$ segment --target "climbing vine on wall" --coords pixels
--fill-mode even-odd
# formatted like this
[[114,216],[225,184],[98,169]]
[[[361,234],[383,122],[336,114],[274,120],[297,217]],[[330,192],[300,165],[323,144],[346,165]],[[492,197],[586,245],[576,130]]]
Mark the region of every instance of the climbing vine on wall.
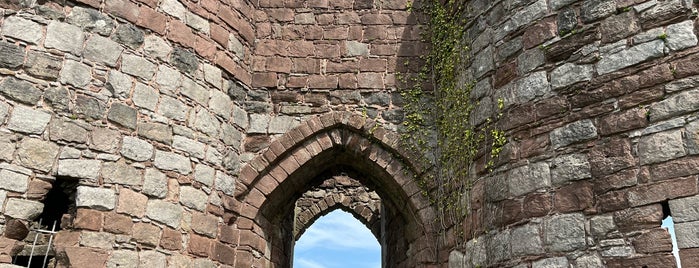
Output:
[[[464,39],[467,22],[465,15],[465,2],[457,0],[426,0],[419,6],[413,5],[414,12],[425,15],[427,22],[423,37],[425,42],[429,44],[429,52],[420,59],[425,62],[415,75],[404,74],[401,78],[409,86],[401,91],[405,102],[404,109],[407,115],[404,124],[403,142],[410,148],[426,158],[431,169],[417,178],[419,184],[438,210],[438,220],[443,230],[464,220],[467,215],[469,207],[469,190],[475,177],[474,166],[477,161],[483,161],[490,169],[506,142],[504,132],[494,127],[492,123],[502,116],[499,112],[480,125],[476,126],[470,122],[471,115],[480,103],[469,98],[475,82],[466,79],[469,50]],[[499,111],[504,105],[500,99],[497,104]],[[465,234],[456,232],[461,238]]]

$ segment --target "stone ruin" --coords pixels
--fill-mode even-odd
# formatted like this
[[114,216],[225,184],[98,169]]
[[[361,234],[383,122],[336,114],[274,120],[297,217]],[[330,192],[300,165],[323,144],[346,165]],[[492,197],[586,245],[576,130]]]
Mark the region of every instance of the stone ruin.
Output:
[[470,97],[479,106],[469,121],[478,126],[501,111],[504,115],[495,124],[509,139],[492,172],[476,162],[474,183],[467,194],[468,214],[465,220],[441,225],[435,223],[438,211],[430,202],[414,179],[429,168],[401,143],[399,131],[404,118],[401,74],[416,72],[429,45],[421,42],[424,18],[410,7],[425,3],[404,0],[0,0],[0,268],[27,262],[28,255],[57,267],[290,267],[294,241],[315,219],[336,208],[351,212],[374,233],[382,247],[383,267],[675,267],[670,234],[659,225],[666,216],[673,216],[682,267],[695,267],[699,261],[699,61],[696,3],[688,0],[465,0],[468,20],[464,41],[470,61],[462,69],[463,81],[476,81]]

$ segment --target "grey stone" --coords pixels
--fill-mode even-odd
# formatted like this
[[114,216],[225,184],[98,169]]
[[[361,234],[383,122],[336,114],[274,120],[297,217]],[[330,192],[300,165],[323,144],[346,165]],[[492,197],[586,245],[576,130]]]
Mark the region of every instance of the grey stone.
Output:
[[187,10],[179,1],[175,0],[163,0],[160,4],[160,8],[166,13],[183,21],[185,21],[186,17]]
[[243,45],[239,40],[234,34],[229,34],[228,50],[232,52],[240,59],[244,59],[245,57],[245,50]]
[[116,97],[123,99],[129,98],[133,84],[132,77],[115,70],[110,70],[109,75],[106,86]]
[[33,134],[39,134],[43,133],[45,129],[51,118],[51,114],[47,112],[40,110],[36,110],[20,105],[16,105],[13,110],[7,126],[8,129],[19,132]]
[[235,179],[232,177],[221,171],[216,171],[215,184],[215,189],[220,191],[228,195],[233,195],[235,192]]
[[490,201],[500,201],[506,199],[509,195],[508,184],[509,182],[505,173],[499,173],[495,174],[491,177],[486,178],[485,183],[486,200]]
[[641,165],[645,165],[662,162],[684,156],[687,154],[683,144],[682,134],[682,130],[675,130],[673,131],[668,131],[642,137],[638,146],[638,153]]
[[249,125],[248,114],[245,110],[236,105],[234,105],[233,110],[233,123],[243,129],[247,129]]
[[181,83],[180,79],[181,75],[179,71],[175,69],[167,67],[168,66],[161,65],[159,69],[155,79],[156,83],[160,86],[160,92],[170,95],[175,95],[178,88],[180,87]]
[[200,32],[206,34],[204,35],[208,35],[210,30],[209,21],[191,12],[186,12],[185,15],[185,21],[187,25]]
[[552,258],[548,258],[539,260],[532,263],[532,268],[567,268],[570,266],[566,257],[554,257]]
[[206,259],[195,259],[193,260],[192,261],[192,265],[193,267],[208,268],[216,268],[217,266],[213,261]]
[[7,191],[1,190],[0,191],[0,207],[5,207],[5,202],[7,198]]
[[143,31],[134,26],[130,24],[121,24],[117,29],[114,35],[112,35],[112,39],[131,48],[135,50],[139,48],[144,42],[144,35]]
[[551,181],[549,167],[548,163],[542,162],[534,163],[524,166],[512,169],[508,175],[508,186],[510,193],[516,196],[527,194],[543,188],[551,186]]
[[42,30],[42,26],[35,22],[22,18],[15,16],[12,16],[5,18],[2,27],[2,35],[14,38],[33,44],[38,44],[41,39],[43,35]]
[[350,57],[363,56],[368,56],[369,54],[369,48],[368,44],[363,43],[356,41],[345,41],[345,51],[346,55]]
[[227,93],[231,98],[233,100],[238,102],[239,103],[246,100],[247,94],[245,88],[238,83],[234,81],[228,81],[229,87]]
[[614,246],[601,250],[600,253],[601,256],[606,258],[613,257],[630,257],[634,252],[633,248],[629,246],[625,245],[621,246]]
[[112,246],[115,240],[115,235],[110,233],[102,232],[93,232],[85,231],[80,233],[80,244],[81,246],[97,248],[108,249],[112,249]]
[[687,222],[675,224],[675,230],[677,241],[677,247],[680,249],[690,248],[694,248],[699,247],[699,221],[695,221],[693,222]]
[[154,147],[149,143],[136,137],[128,136],[124,136],[121,150],[121,154],[125,157],[132,160],[137,161],[145,161],[150,160],[153,155],[153,151]]
[[567,63],[555,69],[551,74],[551,85],[554,89],[558,89],[583,81],[588,81],[592,79],[593,74],[594,70],[592,65],[579,65],[571,63]]
[[504,43],[497,48],[497,57],[500,62],[504,61],[513,55],[517,54],[521,51],[523,46],[521,37],[516,37]]
[[[221,69],[213,65],[209,64],[205,64],[203,65],[204,77],[205,81],[206,81],[215,87],[219,89],[223,89],[223,80],[224,82],[222,75],[223,75]],[[221,92],[221,93],[225,95],[225,93]],[[218,92],[220,91],[215,91]]]
[[63,68],[60,73],[60,82],[65,84],[69,84],[79,88],[84,88],[89,84],[92,79],[92,75],[91,68],[88,66],[79,62],[71,60],[66,60],[64,64]]
[[220,127],[220,123],[216,117],[210,114],[207,110],[202,109],[195,114],[192,119],[194,119],[193,126],[198,130],[212,137],[217,137]]
[[268,132],[271,134],[282,134],[287,132],[297,126],[301,124],[295,117],[286,116],[278,115],[280,116],[275,116],[271,118],[269,125]]
[[372,93],[364,97],[364,102],[368,105],[374,105],[382,107],[386,107],[389,106],[390,102],[390,95],[386,93],[382,92],[377,92],[379,93]]
[[578,24],[578,20],[577,15],[574,9],[570,8],[567,8],[559,12],[557,19],[558,24],[557,28],[559,35],[563,36],[569,33],[576,28]]
[[595,216],[590,219],[590,230],[592,235],[599,238],[605,238],[609,234],[616,230],[616,225],[615,225],[613,216],[607,215],[603,215],[601,216]]
[[[39,5],[37,6],[33,6],[34,11],[39,15],[54,20],[64,20],[66,16],[65,15],[62,11],[63,10],[58,10],[53,7]],[[29,1],[25,1],[23,2],[27,2]]]
[[576,143],[588,140],[593,139],[597,136],[597,130],[590,119],[585,119],[583,120],[577,121],[556,129],[550,133],[550,137],[551,143],[554,149],[564,147]]
[[172,130],[170,126],[165,124],[152,122],[138,122],[138,135],[145,138],[156,141],[166,144],[172,144]]
[[448,262],[448,267],[451,268],[461,268],[465,267],[465,255],[457,250],[454,250],[450,252]]
[[107,268],[138,268],[138,254],[136,251],[126,250],[115,250],[110,256],[107,262]]
[[242,137],[242,132],[241,132],[230,124],[223,123],[221,126],[221,130],[220,135],[221,140],[227,145],[237,149],[240,148]]
[[206,154],[206,158],[205,160],[209,163],[214,165],[218,165],[222,164],[223,158],[223,153],[214,147],[209,147],[207,150]]
[[100,151],[110,153],[114,153],[118,150],[121,138],[121,135],[119,131],[106,128],[95,128],[92,132],[91,137],[91,141],[90,148]]
[[547,251],[560,252],[564,252],[582,249],[586,247],[585,217],[581,214],[562,214],[553,216],[545,220],[544,227],[544,241]]
[[85,30],[97,33],[104,36],[108,36],[111,34],[114,24],[112,20],[107,16],[94,9],[79,7],[81,6],[76,6],[72,8],[71,12],[65,20],[69,23],[75,25]]
[[141,185],[143,180],[141,171],[131,166],[121,162],[105,162],[102,167],[102,175],[104,183],[112,183],[126,185]]
[[132,99],[135,105],[152,111],[155,111],[156,106],[158,103],[159,94],[155,89],[151,87],[141,83],[136,83],[134,90],[133,97]]
[[79,27],[66,23],[53,21],[48,24],[44,46],[48,48],[53,48],[76,55],[81,55],[83,44],[85,37],[83,32]]
[[102,119],[104,114],[105,110],[104,104],[100,101],[94,98],[88,96],[82,95],[77,95],[76,100],[75,108],[75,112],[81,114],[85,116],[89,119]]
[[547,10],[548,8],[546,0],[539,0],[525,7],[511,16],[509,21],[504,24],[503,30],[508,33],[513,31],[525,25],[528,25],[535,20],[540,18],[547,14]]
[[[245,107],[245,111],[249,113],[254,113],[267,114],[271,112],[273,107],[270,103],[258,101],[246,101],[248,102],[244,102]],[[355,101],[352,102],[354,103],[358,103],[360,98],[359,97],[359,93],[357,92]],[[334,97],[332,92],[331,94],[331,98]],[[343,97],[346,96],[345,94]]]
[[208,103],[210,95],[208,90],[203,86],[190,79],[184,78],[182,82],[181,94],[189,98],[202,105],[202,106],[206,106]]
[[686,91],[671,96],[661,101],[652,104],[649,111],[649,117],[651,122],[655,122],[693,111],[699,110],[699,90],[695,89],[696,90]]
[[694,21],[688,20],[683,22],[667,26],[666,31],[666,37],[665,41],[668,48],[672,51],[676,51],[681,50],[692,47],[697,45],[698,41],[697,37],[694,33]]
[[230,119],[233,103],[228,95],[220,91],[216,90],[212,90],[211,97],[209,101],[209,106],[212,111],[226,120]]
[[189,186],[181,186],[180,191],[179,200],[181,204],[187,207],[200,211],[204,211],[208,202],[208,196],[202,191],[193,187]]
[[182,219],[183,210],[181,206],[165,201],[159,200],[155,200],[151,199],[148,202],[146,210],[146,216],[149,218],[167,225],[173,228],[178,228]]
[[646,3],[648,5],[641,4],[634,7],[640,15],[640,20],[644,29],[651,28],[663,25],[671,18],[683,17],[688,15],[692,6],[691,1],[685,0],[670,0],[666,1],[650,1]]
[[[175,253],[168,258],[168,265],[171,267],[185,268],[186,267],[192,267],[192,261],[189,257]],[[207,267],[205,266],[193,266],[196,267]],[[215,264],[213,267],[216,268]]]
[[194,180],[200,182],[208,187],[210,187],[213,185],[215,176],[216,170],[204,164],[197,164],[194,171]]
[[121,71],[128,74],[144,79],[145,81],[149,81],[154,75],[157,69],[156,65],[144,58],[140,57],[136,55],[128,54],[123,54],[122,58]]
[[672,93],[685,90],[694,88],[698,86],[699,86],[699,76],[691,76],[689,77],[672,81],[665,84],[665,91],[668,93]]
[[76,205],[79,207],[88,207],[93,209],[102,210],[112,210],[115,208],[116,200],[116,196],[114,191],[110,189],[106,188],[99,188],[84,186],[78,186],[76,194]]
[[510,237],[511,239],[511,243],[510,247],[514,256],[518,256],[535,255],[540,254],[544,252],[539,231],[539,224],[528,224],[521,227],[516,228],[512,229]]
[[149,55],[155,58],[165,61],[168,59],[168,56],[172,50],[172,49],[166,41],[159,37],[155,35],[149,35],[145,37],[143,50]]
[[70,95],[69,91],[62,87],[51,88],[47,89],[44,93],[44,102],[50,106],[56,112],[69,112]]
[[251,114],[250,117],[250,127],[247,131],[248,134],[265,134],[267,133],[267,129],[269,122],[271,119],[269,115],[259,114]]
[[510,230],[508,229],[493,235],[489,239],[485,241],[487,253],[488,253],[488,259],[495,263],[507,260],[511,258],[510,240],[511,240],[510,234]]
[[582,4],[581,11],[581,18],[583,23],[587,23],[604,18],[613,14],[616,12],[616,1],[612,0],[587,0]]
[[239,170],[241,165],[241,161],[240,156],[235,150],[227,150],[222,160],[222,164],[225,169],[231,171],[229,172],[237,173]]
[[58,169],[57,174],[60,176],[64,176],[76,178],[81,178],[93,180],[97,180],[101,166],[101,161],[97,160],[84,160],[68,159],[58,160]]
[[59,140],[70,142],[81,143],[86,143],[88,138],[88,131],[84,128],[75,122],[69,119],[64,119],[54,118],[49,125],[49,135],[50,139],[54,141]]
[[59,156],[59,159],[79,159],[82,155],[81,151],[75,148],[69,147],[64,147]]
[[185,137],[175,135],[172,144],[173,148],[180,150],[196,158],[203,159],[205,155],[205,144]]
[[670,200],[670,211],[672,211],[672,221],[676,223],[674,224],[693,221],[699,221],[699,207],[696,205],[699,204],[699,196],[691,196],[683,198]]
[[533,100],[534,98],[543,96],[549,92],[550,92],[549,84],[546,75],[546,71],[542,71],[533,73],[528,76],[523,78],[516,82],[515,89],[515,103],[524,103]]
[[19,67],[23,64],[25,51],[22,48],[14,44],[6,42],[0,42],[0,68],[5,68],[14,69]]
[[130,129],[136,129],[137,121],[137,113],[136,109],[130,107],[120,103],[113,103],[110,108],[107,116],[108,120],[115,123]]
[[590,165],[585,154],[571,154],[558,157],[552,160],[550,166],[551,180],[554,186],[558,186],[570,181],[585,179],[592,177],[590,169]]
[[54,81],[58,79],[63,63],[62,59],[56,56],[50,54],[37,51],[31,49],[28,53],[26,62],[24,66],[25,71],[31,76],[43,79]]
[[551,7],[553,10],[557,10],[570,4],[577,1],[578,0],[551,0],[550,3]]
[[603,267],[603,264],[601,259],[597,255],[591,254],[592,255],[588,255],[582,256],[576,259],[574,263],[576,268],[594,268]]
[[33,220],[41,214],[44,206],[44,204],[40,202],[29,200],[18,199],[14,198],[11,198],[7,200],[4,212],[4,215],[14,218],[19,219]]
[[627,49],[624,49],[618,52],[606,55],[602,55],[602,59],[597,64],[597,71],[600,75],[612,72],[649,60],[660,57],[664,55],[664,44],[662,40],[655,40],[655,41],[639,44]]
[[153,168],[148,168],[150,169],[146,169],[144,176],[144,181],[142,191],[142,193],[159,198],[163,198],[167,195],[168,191],[168,180],[165,174]]
[[494,70],[495,66],[494,64],[492,46],[489,46],[484,49],[474,56],[471,65],[471,69],[473,73],[475,78],[479,78],[488,72]]
[[4,169],[0,171],[0,177],[3,180],[0,180],[0,189],[4,189],[9,191],[23,193],[27,191],[28,187],[29,180],[29,176]]
[[154,165],[160,169],[165,170],[175,171],[184,175],[189,174],[192,170],[191,163],[189,158],[174,153],[157,150],[156,149]]
[[544,51],[538,48],[534,48],[525,51],[520,54],[517,61],[518,63],[518,72],[522,74],[532,71],[543,64],[545,60]]
[[685,132],[685,137],[686,147],[688,154],[694,155],[699,154],[699,120],[695,120],[686,125]]
[[[5,161],[10,162],[13,160],[15,151],[16,151],[16,147],[17,143],[11,135],[0,135],[0,159]],[[1,105],[0,105],[1,108],[3,106]]]
[[42,95],[42,91],[33,86],[31,83],[21,80],[19,80],[13,77],[9,77],[0,83],[0,93],[1,93],[8,98],[25,104],[32,105],[36,105],[39,100],[40,100]]
[[87,42],[85,47],[84,56],[86,59],[100,63],[103,63],[107,65],[112,67],[116,66],[116,63],[124,49],[119,44],[115,42],[110,39],[97,35],[93,35]]
[[26,138],[21,141],[17,150],[16,158],[22,166],[46,172],[51,171],[55,160],[59,152],[59,146],[53,143],[40,140],[41,139]]
[[179,121],[185,121],[187,117],[187,112],[189,107],[179,100],[175,98],[169,96],[161,95],[160,102],[158,109],[159,113],[171,119]]
[[159,268],[163,268],[167,267],[167,259],[166,255],[157,251],[152,250],[148,251],[141,251],[139,254],[139,267]]
[[193,75],[198,69],[198,65],[199,63],[197,58],[195,54],[186,50],[178,48],[175,48],[172,53],[170,57],[170,63],[182,72]]

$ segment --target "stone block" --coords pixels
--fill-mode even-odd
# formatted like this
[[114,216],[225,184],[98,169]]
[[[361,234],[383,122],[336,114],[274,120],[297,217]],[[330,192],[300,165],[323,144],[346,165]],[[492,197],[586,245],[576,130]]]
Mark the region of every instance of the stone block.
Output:
[[581,18],[584,23],[589,23],[609,16],[615,13],[617,9],[615,0],[585,0],[581,8]]
[[167,265],[167,256],[160,252],[153,250],[148,251],[141,251],[139,254],[139,267],[161,268],[172,267]]
[[170,250],[178,250],[182,249],[182,237],[183,235],[179,232],[173,229],[169,228],[164,228],[160,242],[160,246],[165,249]]
[[213,186],[216,170],[204,164],[197,164],[194,171],[194,179],[199,182],[209,187]]
[[542,243],[538,224],[527,224],[527,225],[513,229],[512,230],[510,235],[511,241],[510,247],[512,251],[513,256],[518,256],[537,255],[543,253],[544,251]]
[[[9,77],[0,83],[0,93],[8,98],[19,102],[25,104],[32,106],[36,105],[41,98],[43,92],[35,87],[31,83],[21,80],[19,80],[13,77]],[[1,49],[0,53],[2,53]]]
[[512,169],[508,174],[508,188],[511,193],[516,196],[527,194],[543,188],[551,186],[551,180],[549,166],[546,162],[540,162]]
[[160,241],[161,229],[153,224],[140,222],[134,224],[132,232],[132,236],[135,241],[146,246],[150,246],[154,247],[159,245]]
[[514,103],[525,103],[534,99],[537,97],[540,97],[550,92],[550,88],[545,71],[541,71],[530,74],[530,75],[519,80],[515,84],[514,94],[515,96]]
[[138,268],[138,254],[136,251],[126,250],[121,250],[116,250],[112,252],[107,262],[106,267],[113,268],[119,267],[128,268]]
[[488,239],[485,240],[485,247],[488,254],[488,259],[494,263],[505,261],[512,257],[509,240],[511,240],[510,235],[510,230],[504,230],[500,232],[495,234],[494,234]]
[[24,106],[20,105],[16,105],[13,110],[7,125],[7,128],[14,131],[31,134],[39,134],[43,133],[45,129],[51,118],[51,114],[42,110],[37,110]]
[[143,176],[141,171],[133,167],[122,162],[105,162],[102,167],[102,172],[101,170],[103,181],[106,183],[111,183],[124,185],[139,186],[141,185],[143,180],[142,177]]
[[670,210],[672,213],[673,222],[677,223],[681,223],[693,221],[699,221],[699,207],[695,204],[699,204],[699,196],[693,196],[689,197],[671,200],[669,202]]
[[56,141],[58,140],[70,142],[81,143],[86,143],[88,138],[88,131],[84,128],[75,122],[64,119],[54,118],[49,125],[49,136],[52,141]]
[[[133,224],[131,217],[123,215],[116,213],[107,213],[104,220],[104,231],[105,231],[117,234],[132,234]],[[121,204],[121,201],[118,202]],[[121,192],[120,197],[121,199]]]
[[103,102],[95,98],[83,95],[77,95],[75,103],[74,111],[79,114],[84,115],[89,120],[95,120],[102,119],[104,115],[105,110],[105,106]]
[[16,192],[23,193],[27,191],[29,183],[29,176],[4,169],[0,171],[0,178],[3,178],[0,181],[0,189],[4,189],[12,192]]
[[124,136],[121,149],[121,154],[125,157],[132,160],[137,161],[146,161],[152,158],[153,152],[154,147],[149,143],[136,137],[128,136]]
[[202,191],[193,187],[189,186],[181,186],[180,189],[179,202],[183,205],[190,208],[200,211],[204,211],[208,202],[208,195]]
[[511,16],[509,21],[504,24],[503,30],[506,32],[510,32],[518,29],[523,26],[531,24],[535,20],[540,18],[547,14],[548,5],[546,0],[539,0],[532,3],[517,12]]
[[4,209],[4,215],[14,218],[18,219],[22,219],[31,221],[35,219],[43,212],[44,204],[40,202],[29,200],[18,199],[14,198],[11,198],[6,201],[5,211]]
[[147,205],[146,212],[146,216],[149,218],[167,225],[173,228],[178,228],[182,219],[183,210],[181,206],[166,201],[158,200],[149,200]]
[[173,148],[180,150],[194,157],[201,159],[205,158],[205,144],[185,137],[175,135],[172,144]]
[[602,42],[605,43],[614,42],[619,40],[630,36],[636,33],[640,30],[640,26],[634,12],[622,12],[622,13],[609,17],[601,22],[600,30],[602,35]]
[[21,47],[11,43],[5,42],[0,42],[0,68],[15,69],[21,66],[24,60],[25,51]]
[[164,116],[177,121],[185,121],[187,117],[187,113],[189,109],[189,107],[179,100],[175,98],[165,95],[161,95],[160,99],[160,103],[158,108],[158,112]]
[[39,24],[30,20],[15,16],[11,16],[6,18],[5,17],[2,27],[2,35],[9,37],[14,38],[33,44],[38,44],[43,36],[43,27]]
[[28,52],[26,62],[24,66],[25,71],[30,75],[39,78],[54,81],[58,78],[63,64],[63,60],[56,56],[46,53],[33,50]]
[[186,50],[178,48],[175,48],[172,52],[170,59],[171,64],[179,70],[185,73],[192,75],[198,70],[199,64],[198,60],[195,54]]
[[127,74],[129,74],[142,79],[145,81],[149,81],[153,78],[155,73],[157,69],[157,65],[142,57],[136,55],[130,54],[123,54],[122,57],[121,71]]
[[185,78],[182,82],[181,94],[187,97],[204,106],[208,106],[209,96],[209,91],[203,86],[197,83],[193,80]]
[[158,103],[159,95],[157,91],[153,88],[144,84],[140,83],[136,83],[132,99],[135,105],[139,107],[154,111]]
[[231,176],[221,171],[216,171],[215,185],[215,189],[221,191],[226,194],[229,195],[233,195],[235,192],[235,179]]
[[89,160],[67,159],[63,159],[58,161],[58,169],[57,174],[60,176],[64,176],[76,178],[81,178],[93,180],[97,180],[99,175],[99,171],[102,163],[98,160]]
[[662,132],[642,137],[638,145],[638,154],[640,159],[640,163],[644,165],[662,162],[684,156],[687,154],[683,144],[682,134],[682,130],[670,131]]
[[111,153],[117,152],[121,139],[121,135],[119,131],[106,128],[96,128],[91,131],[90,137],[90,143],[89,147],[96,150]]
[[651,104],[649,112],[649,118],[651,122],[656,122],[662,120],[667,119],[686,113],[699,110],[699,90],[693,90],[685,91],[671,96],[661,101]]
[[597,136],[597,130],[590,119],[585,119],[583,120],[577,121],[556,129],[550,133],[550,138],[553,149],[564,147],[576,143],[588,140],[593,139]]
[[71,60],[67,60],[64,62],[64,66],[60,73],[60,77],[59,81],[62,83],[72,85],[79,88],[84,88],[89,85],[92,79],[92,75],[90,67],[82,63],[75,61]]
[[553,216],[545,220],[544,225],[544,243],[547,251],[562,252],[584,249],[586,245],[585,218],[582,214],[563,214]]
[[687,222],[675,224],[675,230],[677,241],[677,245],[679,249],[694,248],[699,247],[699,221],[695,221],[691,222]]
[[218,227],[219,219],[217,216],[198,213],[195,213],[192,218],[192,230],[197,233],[203,235],[213,238],[216,238],[218,231]]
[[116,32],[111,36],[112,40],[116,41],[129,47],[136,50],[144,43],[144,32],[133,25],[129,24],[122,24],[117,27]]
[[84,53],[84,57],[89,60],[99,63],[103,63],[108,66],[112,67],[116,66],[117,61],[121,55],[124,50],[122,46],[115,42],[110,39],[98,35],[94,35],[86,42]]
[[567,63],[555,69],[551,74],[551,86],[555,89],[559,89],[579,82],[591,80],[593,75],[594,69],[592,65],[579,65],[572,63]]
[[144,216],[146,210],[146,206],[148,199],[145,195],[138,193],[132,190],[126,188],[122,188],[119,193],[117,212],[127,214],[136,217],[140,218]]
[[145,171],[143,188],[142,191],[144,194],[160,198],[164,198],[168,192],[168,181],[166,175],[156,169],[150,168]]
[[104,36],[109,36],[114,28],[114,22],[109,17],[95,9],[87,8],[76,6],[71,11],[71,13],[67,16],[66,21],[69,23],[79,27],[84,30],[92,32],[97,33]]
[[55,21],[51,21],[47,28],[46,34],[45,47],[49,48],[53,48],[76,55],[81,55],[83,45],[85,38],[83,31],[79,27],[66,23]]
[[201,109],[197,113],[193,115],[191,119],[194,119],[192,124],[194,128],[212,137],[217,137],[219,133],[220,126],[220,122],[214,115],[210,114],[207,110]]
[[40,140],[41,139],[25,138],[20,143],[16,154],[16,158],[22,166],[46,172],[52,171],[53,164],[59,152],[59,146],[53,143]]
[[165,0],[161,2],[159,7],[166,13],[183,21],[185,21],[185,17],[187,12],[187,10],[179,1],[175,0]]
[[[153,57],[164,61],[168,59],[168,56],[172,50],[172,47],[164,40],[156,35],[147,35],[144,40],[144,51],[149,55]],[[163,67],[165,66],[160,66]]]
[[532,263],[532,268],[567,268],[570,266],[566,257],[554,257],[552,258],[547,258],[536,261]]
[[594,254],[589,254],[591,255],[585,255],[580,257],[575,260],[574,264],[576,268],[590,268],[603,267],[603,263],[599,256],[598,256]]
[[590,165],[585,155],[579,154],[571,154],[558,157],[551,161],[550,168],[551,180],[554,186],[562,185],[570,181],[591,178]]
[[191,162],[187,157],[173,153],[157,150],[156,149],[154,165],[160,169],[164,170],[168,170],[175,171],[184,175],[188,174],[192,171]]
[[660,40],[639,44],[629,48],[624,49],[618,52],[602,55],[602,59],[597,64],[597,73],[601,75],[613,72],[645,61],[661,57],[664,55],[664,42]]
[[86,247],[98,248],[108,250],[112,249],[115,239],[115,235],[109,233],[101,232],[96,232],[82,231],[80,235],[80,245]]
[[111,210],[115,208],[116,200],[116,196],[113,190],[106,188],[97,188],[85,186],[78,186],[76,194],[76,205],[79,207],[86,207],[99,210]]

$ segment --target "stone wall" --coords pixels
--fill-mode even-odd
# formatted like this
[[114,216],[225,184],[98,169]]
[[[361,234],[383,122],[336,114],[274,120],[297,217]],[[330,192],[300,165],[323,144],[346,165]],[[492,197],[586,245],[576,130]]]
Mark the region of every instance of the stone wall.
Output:
[[696,201],[698,196],[697,141],[697,63],[696,7],[692,1],[594,0],[539,0],[535,1],[470,1],[472,23],[468,29],[472,59],[467,75],[477,81],[472,96],[486,110],[495,112],[497,100],[504,100],[504,117],[496,125],[507,132],[508,143],[494,172],[482,174],[473,189],[470,202],[473,209],[463,227],[469,241],[450,255],[450,267],[675,267],[669,233],[660,227],[662,218],[673,216],[683,267],[694,267],[698,258]]

